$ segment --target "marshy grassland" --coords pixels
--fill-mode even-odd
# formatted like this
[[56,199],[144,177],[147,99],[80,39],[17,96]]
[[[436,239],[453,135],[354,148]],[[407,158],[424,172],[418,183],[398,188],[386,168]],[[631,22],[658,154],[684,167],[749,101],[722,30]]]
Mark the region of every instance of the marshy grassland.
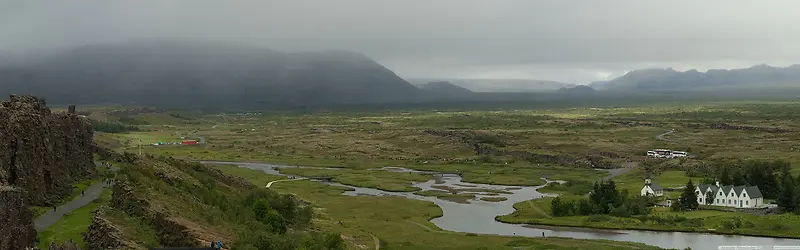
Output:
[[[740,101],[704,103],[666,103],[624,107],[597,107],[549,109],[481,111],[432,110],[351,112],[274,112],[239,114],[173,114],[169,111],[147,112],[109,113],[99,108],[91,116],[105,121],[136,125],[140,130],[121,133],[96,133],[96,141],[123,151],[138,153],[138,142],[179,142],[182,138],[207,140],[205,144],[142,146],[143,153],[186,159],[271,163],[325,168],[282,168],[281,173],[310,177],[325,176],[343,184],[393,191],[413,192],[418,190],[411,183],[428,180],[431,176],[418,173],[379,171],[373,169],[391,166],[417,170],[460,174],[465,182],[507,185],[534,186],[544,185],[546,180],[565,180],[569,183],[544,187],[539,191],[560,194],[566,200],[582,197],[590,190],[592,183],[609,175],[603,168],[629,168],[614,178],[618,188],[637,195],[647,171],[663,187],[681,187],[691,178],[697,183],[704,177],[697,175],[697,169],[714,168],[731,159],[780,159],[792,163],[794,175],[800,171],[800,101]],[[294,181],[277,183],[274,190],[293,193],[315,204],[323,216],[320,226],[338,230],[359,244],[370,245],[374,234],[390,249],[422,249],[426,246],[436,249],[473,246],[489,249],[504,249],[523,241],[533,244],[548,244],[585,249],[578,241],[562,239],[544,242],[531,239],[491,236],[470,236],[440,230],[427,220],[441,215],[441,209],[432,203],[395,197],[350,197],[340,195],[343,190],[309,181]],[[645,220],[607,216],[583,216],[551,217],[548,198],[515,203],[516,212],[495,218],[503,222],[604,228],[688,231],[791,237],[800,237],[800,229],[780,222],[800,220],[800,216],[789,214],[763,216],[717,211],[670,212],[658,210]],[[262,172],[228,166],[217,166],[230,174],[240,176],[260,185],[285,177],[267,175]],[[690,152],[691,158],[665,160],[649,160],[644,153],[657,147]],[[458,202],[470,199],[469,193],[443,190],[417,193]],[[680,192],[666,192],[667,197],[676,198]],[[486,201],[499,201],[485,196]]]
[[[627,161],[645,160],[644,151],[655,148],[685,150],[701,159],[732,157],[782,158],[794,163],[800,159],[797,133],[774,133],[755,131],[714,129],[711,125],[721,123],[766,128],[779,128],[796,131],[800,126],[797,122],[800,102],[724,102],[722,103],[666,104],[632,107],[584,108],[542,110],[369,112],[364,113],[322,112],[307,114],[281,112],[245,115],[199,115],[177,118],[159,113],[142,113],[113,119],[136,122],[143,131],[117,134],[98,133],[98,137],[118,139],[131,150],[135,149],[137,139],[152,141],[180,141],[180,137],[205,137],[209,144],[190,147],[173,146],[163,147],[145,146],[145,152],[197,159],[219,159],[283,163],[300,165],[333,166],[362,169],[394,165],[434,165],[468,164],[484,166],[512,164],[519,163],[528,167],[554,167],[560,165],[547,162],[522,162],[506,156],[484,156],[476,154],[474,147],[457,136],[439,136],[426,132],[431,130],[469,133],[467,139],[508,151],[517,150],[550,155],[597,156],[596,163],[618,165]],[[677,131],[659,140],[656,136],[672,129]]]

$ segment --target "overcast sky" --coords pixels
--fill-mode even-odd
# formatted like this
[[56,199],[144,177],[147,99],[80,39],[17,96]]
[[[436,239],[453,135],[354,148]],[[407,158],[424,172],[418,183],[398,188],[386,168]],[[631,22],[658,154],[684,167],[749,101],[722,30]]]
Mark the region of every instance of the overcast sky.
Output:
[[281,50],[307,50],[342,49],[365,53],[405,78],[513,78],[542,79],[581,83],[614,77],[633,69],[649,67],[671,67],[678,69],[738,68],[763,63],[778,66],[800,63],[800,0],[754,1],[750,0],[656,1],[587,0],[583,1],[493,0],[291,0],[279,1],[257,0],[250,1],[188,0],[72,1],[0,0],[0,51],[26,52],[135,39],[191,38],[233,41],[260,45]]

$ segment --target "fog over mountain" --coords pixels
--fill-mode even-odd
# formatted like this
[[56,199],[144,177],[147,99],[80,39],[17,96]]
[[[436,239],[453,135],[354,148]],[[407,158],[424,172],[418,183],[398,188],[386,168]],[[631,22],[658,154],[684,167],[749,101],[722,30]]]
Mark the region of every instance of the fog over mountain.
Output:
[[[27,93],[40,95],[55,103],[109,103],[193,107],[223,106],[248,108],[316,107],[356,104],[416,103],[447,101],[540,101],[560,98],[579,99],[614,92],[616,96],[654,92],[683,97],[684,93],[753,93],[767,89],[780,94],[789,94],[797,82],[797,66],[788,67],[800,61],[800,30],[791,25],[800,21],[794,10],[800,9],[800,2],[779,0],[766,3],[740,0],[678,1],[645,2],[632,0],[599,1],[457,0],[427,1],[379,1],[357,0],[327,1],[257,1],[232,3],[207,0],[80,1],[72,3],[33,0],[0,2],[0,94]],[[406,80],[416,84],[445,81],[455,86],[436,84],[420,90]],[[476,93],[453,96],[440,90],[460,90],[457,86]]]
[[503,0],[490,1],[464,0],[424,1],[420,0],[262,1],[228,2],[207,0],[141,1],[113,1],[91,0],[72,2],[30,0],[0,2],[0,49],[14,54],[63,50],[85,45],[115,43],[134,40],[171,39],[210,40],[255,45],[287,52],[338,50],[350,51],[366,55],[405,78],[452,79],[536,79],[579,84],[610,80],[634,69],[671,67],[677,70],[697,70],[743,68],[763,63],[783,67],[800,62],[800,30],[794,27],[800,20],[794,10],[800,9],[800,1],[778,0],[768,2],[739,0],[677,1],[659,1],[615,0],[611,2],[582,0],[573,1]]
[[470,90],[476,92],[552,92],[565,87],[574,87],[575,84],[564,83],[560,82],[545,80],[513,79],[406,79],[413,84],[419,84],[438,81],[445,81]]
[[330,51],[287,53],[262,48],[227,44],[179,41],[157,41],[85,46],[29,63],[0,68],[0,95],[14,94],[32,94],[44,97],[53,102],[62,104],[67,103],[90,104],[106,103],[197,108],[207,107],[246,108],[274,108],[331,105],[383,103],[410,103],[421,97],[421,91],[396,75],[390,70],[361,54],[342,51]]

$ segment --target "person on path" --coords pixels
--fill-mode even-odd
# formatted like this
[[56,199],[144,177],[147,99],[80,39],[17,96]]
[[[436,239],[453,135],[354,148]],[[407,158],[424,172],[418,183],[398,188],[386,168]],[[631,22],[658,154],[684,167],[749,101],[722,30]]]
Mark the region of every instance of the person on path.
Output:
[[85,191],[82,190],[81,192],[81,196],[84,196],[85,192]]
[[217,247],[218,249],[222,249],[222,245],[221,241],[217,241]]

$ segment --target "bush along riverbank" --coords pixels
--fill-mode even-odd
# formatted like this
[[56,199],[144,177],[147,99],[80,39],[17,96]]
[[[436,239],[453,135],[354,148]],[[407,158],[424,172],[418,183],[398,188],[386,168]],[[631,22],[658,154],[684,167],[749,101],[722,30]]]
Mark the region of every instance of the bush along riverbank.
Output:
[[[760,216],[737,212],[698,210],[678,212],[663,208],[655,208],[647,215],[640,215],[628,217],[613,216],[604,214],[600,215],[554,216],[550,206],[554,198],[543,198],[534,200],[525,201],[514,204],[516,211],[510,214],[494,217],[497,221],[505,223],[588,228],[601,229],[663,231],[705,233],[783,238],[800,238],[800,216],[792,214],[766,215]],[[571,196],[561,197],[562,201],[577,200],[581,197]]]

